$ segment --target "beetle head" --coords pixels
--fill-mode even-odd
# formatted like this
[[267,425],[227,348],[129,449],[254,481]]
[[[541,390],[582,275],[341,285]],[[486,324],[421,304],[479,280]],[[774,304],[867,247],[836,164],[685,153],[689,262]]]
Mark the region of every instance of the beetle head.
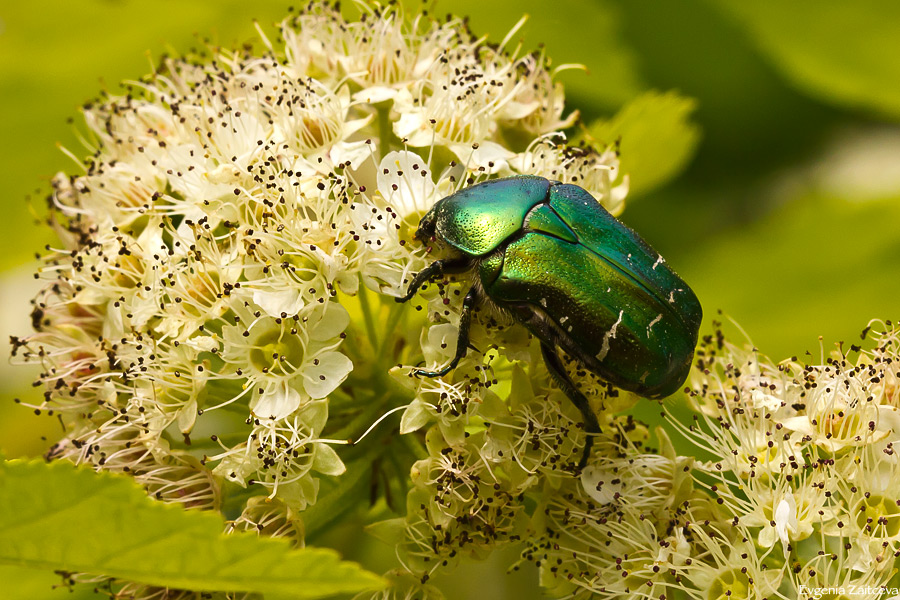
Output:
[[428,243],[435,237],[436,231],[436,211],[432,208],[420,221],[418,228],[415,235],[416,239],[424,243]]

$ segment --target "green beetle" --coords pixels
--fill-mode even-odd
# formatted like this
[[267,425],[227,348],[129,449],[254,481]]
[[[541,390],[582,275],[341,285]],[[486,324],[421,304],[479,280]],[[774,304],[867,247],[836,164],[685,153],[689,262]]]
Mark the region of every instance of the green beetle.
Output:
[[[437,377],[449,373],[465,355],[469,346],[469,329],[473,307],[484,301],[511,315],[540,340],[543,357],[550,373],[583,415],[587,433],[600,433],[599,423],[586,398],[578,389],[563,366],[557,348],[578,361],[584,368],[616,386],[650,398],[662,398],[676,391],[684,382],[690,368],[703,312],[695,293],[666,264],[663,258],[633,231],[613,217],[585,189],[535,176],[519,176],[484,182],[459,191],[437,202],[421,220],[415,237],[424,243],[436,241],[453,256],[434,261],[412,279],[406,295],[396,301],[409,301],[424,283],[446,273],[474,272],[473,283],[463,301],[456,354],[449,364],[438,371],[414,370],[417,376]],[[593,439],[589,435],[579,467],[585,466]]]

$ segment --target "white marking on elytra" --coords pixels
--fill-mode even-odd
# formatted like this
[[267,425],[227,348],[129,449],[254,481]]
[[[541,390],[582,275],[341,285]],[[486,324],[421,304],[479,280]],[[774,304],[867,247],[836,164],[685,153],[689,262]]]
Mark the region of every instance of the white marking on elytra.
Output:
[[621,309],[617,321],[612,326],[604,335],[601,350],[596,356],[599,361],[603,361],[608,354],[610,345],[609,340],[615,338],[618,325],[622,322],[624,311]]
[[665,262],[665,259],[660,255],[659,254],[655,262],[652,267],[652,270],[654,270],[661,264]]
[[647,327],[647,337],[649,338],[652,327],[662,319],[662,313],[660,313],[653,319]]
[[548,304],[547,303],[547,299],[545,298],[541,298],[539,302],[545,308],[547,308]]
[[560,324],[564,324],[569,318],[568,316],[564,316],[560,318]]

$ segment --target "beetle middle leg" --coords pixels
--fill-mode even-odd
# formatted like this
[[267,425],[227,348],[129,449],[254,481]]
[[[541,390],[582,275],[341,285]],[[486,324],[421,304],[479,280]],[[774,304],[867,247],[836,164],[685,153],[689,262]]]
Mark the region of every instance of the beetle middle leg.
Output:
[[431,371],[420,369],[413,370],[413,374],[417,376],[432,377],[437,377],[444,376],[456,367],[462,358],[464,358],[470,346],[469,339],[469,333],[473,308],[476,306],[480,299],[479,288],[474,285],[468,292],[463,300],[459,324],[456,353],[450,363],[438,371]]
[[600,426],[595,413],[594,413],[586,396],[580,392],[569,376],[555,349],[542,340],[541,349],[544,360],[549,372],[564,393],[582,413],[585,425],[586,439],[581,460],[578,465],[579,470],[583,469],[587,463],[593,443],[593,434],[600,434]]

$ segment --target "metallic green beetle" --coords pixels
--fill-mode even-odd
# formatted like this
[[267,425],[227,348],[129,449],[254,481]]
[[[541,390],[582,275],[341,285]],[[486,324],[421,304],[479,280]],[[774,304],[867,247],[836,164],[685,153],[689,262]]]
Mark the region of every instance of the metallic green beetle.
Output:
[[[415,237],[424,243],[439,241],[453,256],[435,261],[415,276],[401,302],[410,300],[424,283],[446,273],[474,272],[474,281],[463,302],[456,354],[449,364],[438,371],[414,370],[417,376],[437,377],[447,374],[464,357],[469,346],[469,327],[473,308],[485,300],[512,316],[540,340],[543,356],[549,372],[583,415],[587,433],[600,433],[599,423],[587,400],[568,375],[557,348],[579,361],[584,368],[620,388],[651,398],[662,398],[676,391],[685,380],[690,368],[703,311],[692,289],[667,266],[663,258],[633,231],[613,217],[585,189],[535,176],[520,176],[484,182],[461,190],[437,202],[421,220]],[[593,439],[589,435],[579,468],[585,466]]]

